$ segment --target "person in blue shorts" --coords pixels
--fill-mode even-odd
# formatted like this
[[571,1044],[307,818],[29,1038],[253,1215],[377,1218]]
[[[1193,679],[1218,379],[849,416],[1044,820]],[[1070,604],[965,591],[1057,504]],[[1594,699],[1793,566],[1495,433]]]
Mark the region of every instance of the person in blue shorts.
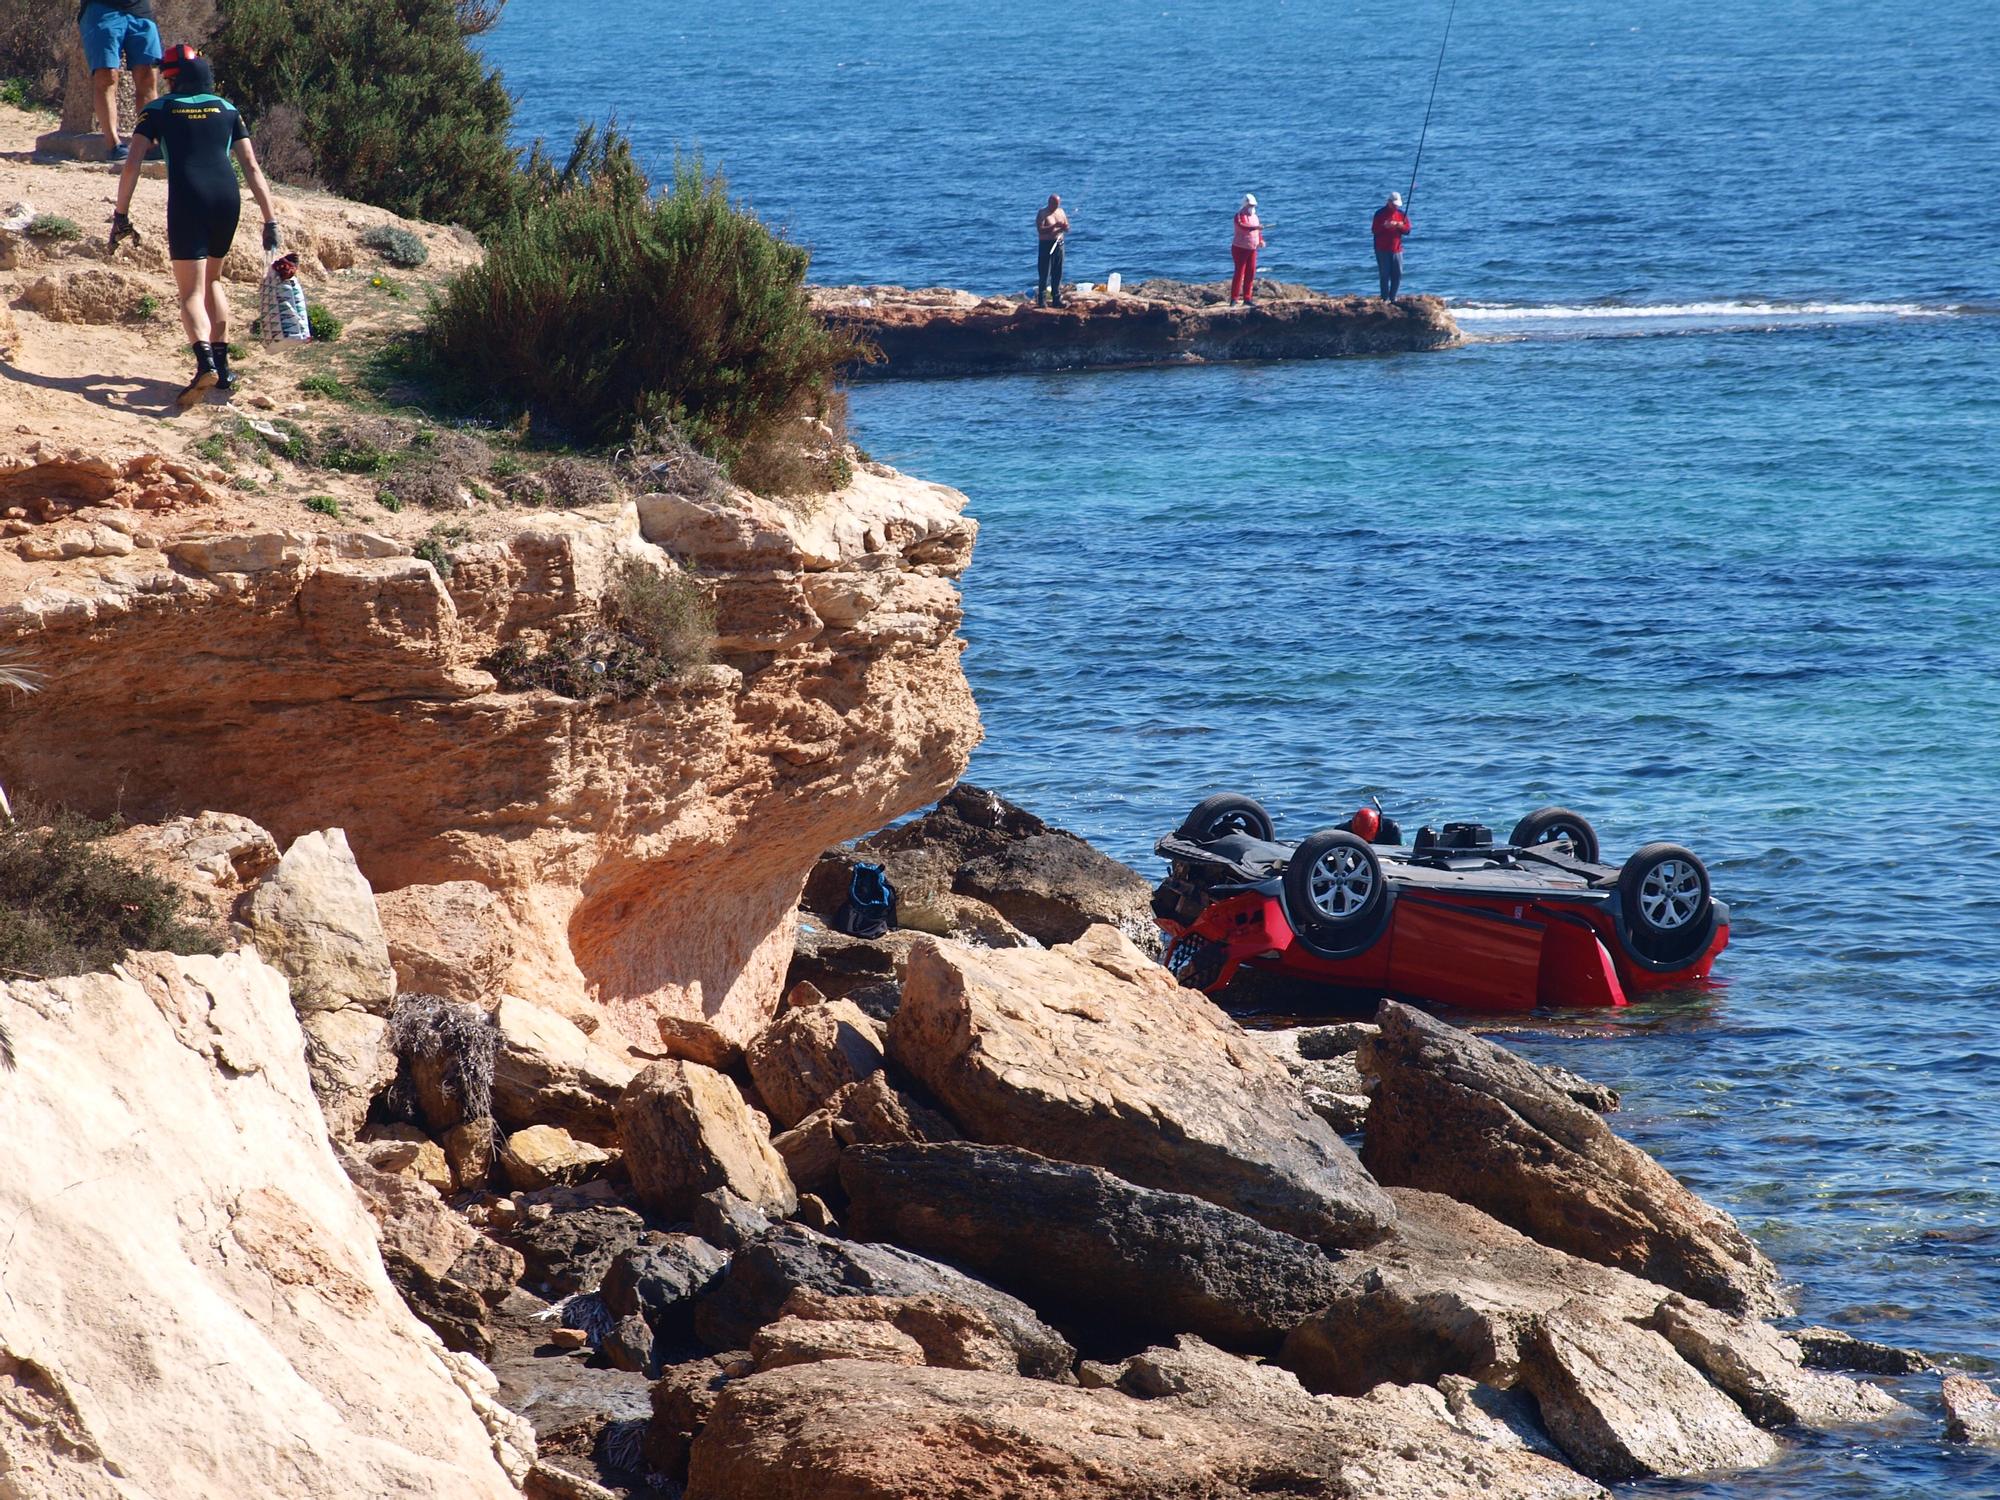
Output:
[[107,144],[107,161],[124,162],[128,148],[119,135],[117,84],[121,62],[133,70],[137,107],[142,110],[154,96],[158,68],[162,60],[162,44],[151,0],[83,0],[77,17],[85,60],[91,72],[97,119]]
[[[215,93],[211,65],[192,48],[178,44],[164,62],[169,91],[143,109],[132,133],[139,141],[159,144],[167,166],[167,241],[183,323],[196,361],[196,376],[178,395],[176,404],[187,407],[212,388],[233,389],[227,342],[228,308],[221,281],[224,260],[232,245],[240,217],[242,186],[247,185],[263,214],[263,248],[275,253],[280,237],[270,188],[259,166],[245,125],[235,106]],[[129,155],[119,180],[109,242],[112,252],[124,238],[139,239],[128,214],[143,162],[144,151]]]

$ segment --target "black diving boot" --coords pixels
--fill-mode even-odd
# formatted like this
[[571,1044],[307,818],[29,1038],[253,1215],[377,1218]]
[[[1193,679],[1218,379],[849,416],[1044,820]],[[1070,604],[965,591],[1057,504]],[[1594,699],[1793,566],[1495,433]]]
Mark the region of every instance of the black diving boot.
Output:
[[212,362],[217,377],[214,388],[226,396],[234,392],[236,384],[229,362],[229,346],[225,340],[217,339],[209,344]]
[[176,397],[176,404],[184,408],[199,400],[204,392],[214,387],[219,382],[211,345],[196,340],[191,346],[196,360],[196,372],[193,379]]

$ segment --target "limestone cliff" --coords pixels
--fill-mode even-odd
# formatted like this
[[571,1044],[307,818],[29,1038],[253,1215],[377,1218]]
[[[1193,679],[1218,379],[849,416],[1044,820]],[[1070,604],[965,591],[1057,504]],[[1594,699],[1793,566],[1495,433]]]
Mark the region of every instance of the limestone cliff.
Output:
[[[776,1007],[800,888],[819,851],[936,799],[962,772],[979,730],[959,659],[957,576],[968,563],[975,531],[956,492],[870,467],[841,492],[795,510],[724,489],[702,499],[660,494],[586,511],[487,513],[441,571],[390,535],[279,526],[211,533],[199,507],[146,516],[101,505],[69,523],[117,521],[129,551],[0,567],[0,644],[15,643],[48,675],[43,691],[0,715],[0,781],[91,811],[142,819],[197,808],[251,816],[285,843],[314,828],[341,826],[376,891],[472,879],[500,894],[515,956],[501,983],[644,1049],[706,1053],[749,1039]],[[503,644],[541,642],[567,624],[598,618],[623,563],[687,569],[714,603],[717,659],[683,679],[626,701],[507,690],[485,665]]]
[[284,978],[247,951],[220,958],[135,955],[115,973],[0,986],[0,1497],[100,1500],[199,1495],[488,1500],[514,1496],[535,1455],[532,1433],[495,1403],[493,1378],[472,1359],[450,1353],[406,1308],[385,1274],[374,1227],[330,1149]]

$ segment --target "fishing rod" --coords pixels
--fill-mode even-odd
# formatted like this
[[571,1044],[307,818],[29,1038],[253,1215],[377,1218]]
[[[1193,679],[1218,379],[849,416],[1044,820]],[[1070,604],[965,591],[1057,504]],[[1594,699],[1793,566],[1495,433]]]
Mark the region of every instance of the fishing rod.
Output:
[[1455,12],[1456,0],[1451,0],[1440,48],[1418,148],[1413,166],[1409,189],[1405,196],[1404,207],[1406,216],[1413,204],[1415,184],[1440,77],[1451,25]]

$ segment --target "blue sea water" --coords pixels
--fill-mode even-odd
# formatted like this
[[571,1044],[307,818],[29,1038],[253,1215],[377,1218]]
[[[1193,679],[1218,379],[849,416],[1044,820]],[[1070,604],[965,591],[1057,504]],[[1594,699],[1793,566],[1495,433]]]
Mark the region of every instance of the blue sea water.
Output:
[[[1253,791],[1297,834],[1343,816],[1372,792],[1405,821],[1479,815],[1500,829],[1549,800],[1584,810],[1615,855],[1662,836],[1702,850],[1737,922],[1713,994],[1610,1016],[1543,1017],[1513,1043],[1623,1089],[1621,1128],[1741,1219],[1798,1282],[1807,1318],[2000,1367],[2000,498],[2000,28],[1984,0],[1907,5],[1787,0],[1751,7],[1461,0],[1414,201],[1408,287],[1451,297],[1476,341],[1432,356],[868,386],[853,398],[856,435],[881,459],[966,490],[984,529],[966,588],[967,665],[988,726],[972,775],[1151,871],[1150,843],[1207,790]],[[520,94],[523,138],[616,112],[656,168],[696,144],[745,197],[815,250],[815,279],[1020,289],[1032,282],[1032,210],[1054,188],[1073,206],[1072,277],[1225,276],[1230,209],[1250,189],[1272,224],[1268,272],[1335,290],[1371,287],[1365,219],[1387,187],[1406,189],[1445,5],[1280,3],[706,4],[514,0],[486,48]],[[2000,1496],[2000,1460],[1940,1441],[1933,1380],[1904,1382],[1914,1422],[1799,1442],[1774,1469],[1645,1491],[1722,1498]]]

